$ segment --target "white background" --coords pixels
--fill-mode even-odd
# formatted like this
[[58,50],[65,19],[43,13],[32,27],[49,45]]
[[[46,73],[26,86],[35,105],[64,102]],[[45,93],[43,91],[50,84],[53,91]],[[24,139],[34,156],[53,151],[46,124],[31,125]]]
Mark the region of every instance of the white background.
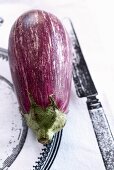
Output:
[[[6,1],[4,0],[0,0],[0,14],[5,20],[3,26],[0,27],[0,46],[7,49],[8,44],[8,40],[9,32],[13,23],[18,16],[26,10],[35,8],[42,9],[49,11],[55,14],[59,17],[62,18],[67,16],[71,18],[75,26],[81,46],[84,55],[93,79],[98,90],[99,94],[99,98],[102,102],[104,108],[107,114],[110,124],[112,128],[112,132],[114,132],[114,87],[114,1],[112,0],[67,0],[64,1],[60,0],[41,0],[43,1],[35,0],[32,1],[28,0],[19,1],[11,0]],[[94,140],[95,140],[94,135],[92,139],[92,129],[85,128],[87,125],[90,126],[90,122],[85,122],[85,126],[80,127],[80,121],[84,122],[83,118],[78,113],[80,108],[77,106],[77,114],[76,118],[77,128],[82,128],[81,130],[79,129],[80,134],[76,134],[76,138],[78,138],[78,141],[75,141],[79,144],[77,150],[75,150],[71,147],[68,152],[74,151],[77,159],[77,163],[73,163],[71,170],[104,170],[104,167],[96,144]],[[62,152],[58,154],[61,158],[61,167],[58,165],[60,160],[58,157],[55,163],[52,168],[52,170],[60,170],[68,167],[68,170],[70,170],[71,163],[68,163],[67,156],[65,158],[65,154],[69,154],[61,149],[66,150],[68,148],[63,147],[59,149]],[[90,138],[89,145],[86,138],[84,143],[81,140],[83,137],[86,129],[88,134],[90,134]],[[85,155],[81,155],[83,149],[86,149],[89,156]],[[88,121],[89,118],[86,119],[87,114],[86,112],[84,119]],[[72,119],[72,115],[69,115],[69,120],[74,121],[70,119]],[[69,158],[69,159],[73,159],[71,152]],[[67,142],[63,142],[64,146],[67,146]],[[70,122],[67,126],[68,126],[70,130]],[[73,147],[75,143],[71,143]],[[79,155],[76,156],[76,151]],[[92,151],[92,144],[94,148]],[[64,159],[62,156],[64,152]],[[80,104],[80,99],[76,98],[78,99]],[[77,129],[75,133],[78,133]],[[71,129],[75,131],[72,127]],[[73,164],[75,167],[73,169]],[[20,170],[24,170],[22,169],[18,168]],[[95,153],[95,149],[97,150]],[[91,155],[95,154],[95,156]]]

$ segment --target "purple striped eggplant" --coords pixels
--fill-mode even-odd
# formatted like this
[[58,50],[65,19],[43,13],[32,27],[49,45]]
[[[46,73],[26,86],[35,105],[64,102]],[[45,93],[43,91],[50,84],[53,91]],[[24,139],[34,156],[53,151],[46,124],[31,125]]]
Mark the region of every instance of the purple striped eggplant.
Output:
[[36,10],[26,12],[17,19],[12,27],[9,38],[8,52],[10,68],[15,90],[21,111],[26,120],[27,124],[33,131],[36,135],[39,142],[44,143],[49,143],[51,140],[54,134],[63,128],[66,122],[66,114],[68,110],[68,106],[69,102],[71,88],[72,70],[71,51],[71,47],[68,35],[65,29],[58,18],[51,14],[44,11]]

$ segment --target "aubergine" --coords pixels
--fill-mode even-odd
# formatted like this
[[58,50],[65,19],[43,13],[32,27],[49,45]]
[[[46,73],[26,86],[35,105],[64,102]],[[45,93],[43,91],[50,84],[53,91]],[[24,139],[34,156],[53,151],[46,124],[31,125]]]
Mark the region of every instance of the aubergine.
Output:
[[16,20],[11,29],[9,37],[8,51],[10,68],[13,81],[14,87],[17,97],[19,104],[20,109],[22,114],[26,120],[28,127],[30,127],[36,135],[37,138],[40,143],[49,143],[55,133],[61,130],[64,126],[66,122],[66,114],[68,111],[68,107],[70,96],[71,89],[72,71],[72,64],[71,45],[70,40],[66,31],[60,20],[54,15],[44,11],[38,10],[32,10],[23,14]]

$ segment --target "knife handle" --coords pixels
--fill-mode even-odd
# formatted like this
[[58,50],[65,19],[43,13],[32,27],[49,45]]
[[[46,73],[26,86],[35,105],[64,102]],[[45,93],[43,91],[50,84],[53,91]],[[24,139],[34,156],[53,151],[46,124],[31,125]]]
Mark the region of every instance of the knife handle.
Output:
[[107,119],[102,106],[99,100],[94,96],[95,97],[89,97],[87,100],[87,105],[89,112],[92,123],[97,140],[103,160],[104,160],[104,163],[106,170],[114,170],[114,139],[110,129],[110,127]]

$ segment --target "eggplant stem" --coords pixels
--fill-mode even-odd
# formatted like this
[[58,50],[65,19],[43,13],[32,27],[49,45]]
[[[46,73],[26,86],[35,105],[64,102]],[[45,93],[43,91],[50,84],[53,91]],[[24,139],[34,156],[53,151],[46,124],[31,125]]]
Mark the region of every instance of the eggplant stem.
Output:
[[55,133],[56,133],[62,129],[66,123],[66,114],[65,114],[59,110],[55,102],[53,97],[51,95],[49,98],[51,103],[46,109],[42,108],[35,103],[33,99],[29,101],[31,101],[31,107],[29,113],[25,114],[24,115],[25,118],[28,126],[29,127],[32,129],[36,136],[39,142],[43,144],[47,144],[50,143]]

